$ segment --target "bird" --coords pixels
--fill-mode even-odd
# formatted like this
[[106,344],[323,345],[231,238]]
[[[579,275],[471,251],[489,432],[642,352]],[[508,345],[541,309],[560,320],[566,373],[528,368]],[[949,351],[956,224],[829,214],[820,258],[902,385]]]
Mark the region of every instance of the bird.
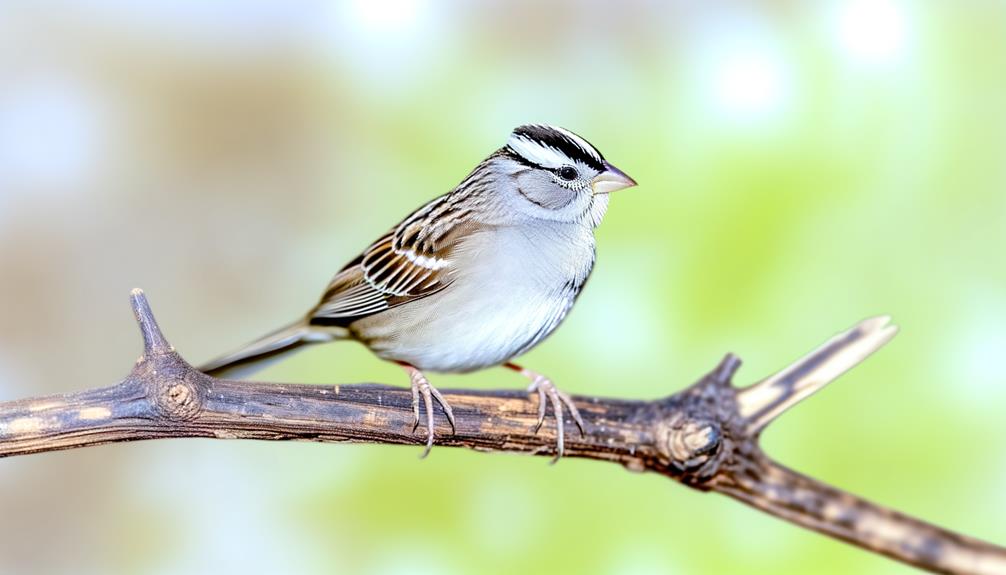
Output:
[[529,401],[538,395],[536,434],[544,422],[547,403],[551,404],[556,426],[555,462],[564,454],[564,408],[584,434],[584,422],[570,396],[557,388],[547,376],[514,363],[514,359],[538,345],[564,321],[592,272],[596,258],[595,231],[607,210],[610,193],[637,185],[633,179],[604,159],[601,153],[585,139],[564,128],[543,124],[516,126],[503,145],[478,164],[455,188],[418,208],[345,265],[328,284],[319,302],[303,317],[199,368],[215,377],[245,376],[306,346],[341,340],[356,340],[380,358],[399,364],[410,379],[415,433],[420,423],[420,402],[425,408],[425,458],[434,443],[434,400],[457,432],[452,407],[427,378],[427,372],[462,373],[503,365],[529,379]]

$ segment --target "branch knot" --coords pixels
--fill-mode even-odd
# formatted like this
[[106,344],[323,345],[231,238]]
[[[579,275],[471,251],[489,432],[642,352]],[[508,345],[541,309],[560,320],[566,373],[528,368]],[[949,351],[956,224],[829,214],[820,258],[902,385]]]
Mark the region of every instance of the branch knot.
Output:
[[162,418],[175,421],[185,421],[190,420],[197,416],[202,409],[203,400],[199,385],[184,377],[167,377],[157,383],[153,389],[152,400],[157,412]]
[[698,420],[687,420],[680,424],[669,428],[666,433],[665,442],[666,448],[674,463],[678,463],[683,470],[692,470],[700,466],[707,461],[720,445],[721,432],[718,424],[714,422]]
[[668,459],[668,465],[679,473],[682,481],[692,485],[702,483],[715,475],[720,460],[718,456],[723,450],[723,430],[718,422],[702,417],[691,417],[680,412],[668,420],[657,425],[657,449]]

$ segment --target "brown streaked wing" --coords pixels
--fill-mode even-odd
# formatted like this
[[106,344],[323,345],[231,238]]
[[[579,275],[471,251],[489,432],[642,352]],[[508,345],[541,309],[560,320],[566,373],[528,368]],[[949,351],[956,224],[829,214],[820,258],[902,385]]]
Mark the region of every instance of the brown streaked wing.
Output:
[[[419,224],[409,218],[405,223],[376,241],[359,257],[342,270],[332,281],[322,299],[309,316],[312,323],[328,325],[346,325],[358,319],[431,295],[447,286],[451,267],[447,258],[457,234],[439,233],[436,241],[430,241],[429,237],[416,233],[414,226]],[[461,226],[454,226],[460,232]]]

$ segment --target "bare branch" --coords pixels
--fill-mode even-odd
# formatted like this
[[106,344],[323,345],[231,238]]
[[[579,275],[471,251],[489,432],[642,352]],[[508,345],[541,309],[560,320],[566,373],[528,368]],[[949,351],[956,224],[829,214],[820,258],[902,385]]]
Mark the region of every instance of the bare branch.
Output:
[[897,334],[897,327],[890,324],[890,318],[885,315],[865,320],[846,331],[837,335],[824,344],[776,374],[737,392],[739,414],[749,420],[748,433],[757,434],[782,413],[827,385],[889,342]]
[[[1006,572],[1006,549],[936,527],[873,504],[786,469],[767,458],[758,447],[759,432],[779,414],[839,376],[887,342],[896,332],[882,317],[860,323],[776,375],[740,391],[730,383],[741,361],[728,354],[710,374],[678,393],[660,400],[644,401],[573,397],[585,423],[585,435],[573,434],[566,441],[566,455],[618,462],[631,469],[654,471],[701,490],[721,492],[781,518],[869,550],[935,572],[986,574]],[[208,377],[188,365],[163,338],[143,293],[135,289],[131,300],[144,340],[144,353],[124,381],[108,388],[0,403],[0,457],[118,442],[163,438],[196,437],[402,444],[423,444],[425,435],[413,432],[411,393],[406,389],[370,384],[323,386],[228,381]],[[453,435],[444,418],[438,418],[437,444],[486,451],[507,451],[551,456],[555,450],[554,427],[535,432],[537,413],[535,402],[519,391],[444,391],[457,417],[457,431]]]
[[1006,574],[1006,550],[982,541],[958,534],[876,505],[850,494],[831,487],[777,464],[759,452],[747,454],[746,473],[723,474],[714,489],[762,510],[805,527],[931,571],[945,573]]
[[151,355],[156,353],[169,352],[173,351],[173,347],[168,344],[157,323],[144,293],[141,289],[136,288],[131,291],[130,299],[134,314],[142,335],[145,353]]

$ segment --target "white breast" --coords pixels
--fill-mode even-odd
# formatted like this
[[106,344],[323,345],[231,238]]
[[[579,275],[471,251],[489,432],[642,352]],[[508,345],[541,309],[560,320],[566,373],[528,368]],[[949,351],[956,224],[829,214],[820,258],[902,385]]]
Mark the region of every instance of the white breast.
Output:
[[585,226],[574,224],[537,224],[533,227],[497,228],[477,234],[466,240],[452,255],[453,281],[447,288],[433,295],[357,322],[353,328],[374,352],[383,358],[407,362],[423,370],[451,372],[469,371],[500,364],[528,350],[552,332],[564,318],[591,269],[594,256],[593,232]]

